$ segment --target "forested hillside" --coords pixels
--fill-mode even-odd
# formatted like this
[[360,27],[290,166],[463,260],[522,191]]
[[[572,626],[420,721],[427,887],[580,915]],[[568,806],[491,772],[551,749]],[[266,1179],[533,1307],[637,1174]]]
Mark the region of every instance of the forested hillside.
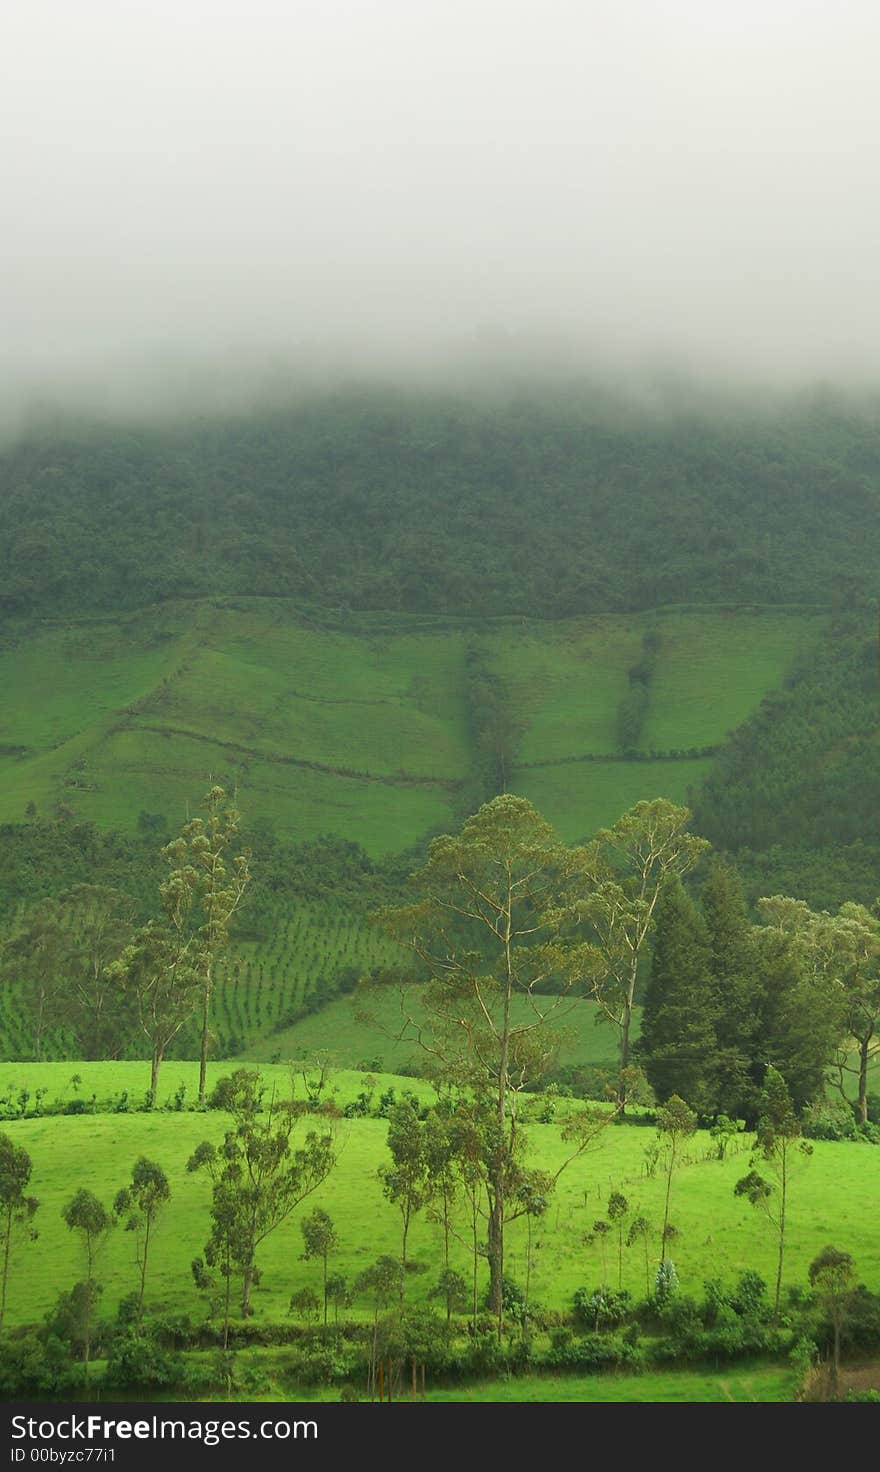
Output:
[[880,559],[880,425],[876,417],[816,405],[775,415],[643,415],[571,393],[521,395],[502,401],[354,390],[263,415],[128,427],[46,422],[6,449],[0,461],[0,607],[14,613],[129,609],[169,598],[227,593],[290,596],[322,606],[482,615],[512,613],[561,618],[590,611],[641,609],[672,603],[828,603],[854,588],[871,591]]
[[[213,780],[236,792],[256,861],[257,885],[236,930],[234,967],[216,999],[215,1026],[229,1051],[258,1042],[269,1054],[290,1023],[384,957],[363,927],[367,909],[400,885],[432,834],[452,830],[484,800],[505,789],[529,798],[567,842],[581,842],[641,799],[662,796],[694,807],[696,829],[737,861],[750,901],[767,892],[797,893],[819,908],[876,898],[880,868],[880,722],[874,601],[880,557],[880,422],[818,402],[772,417],[636,414],[606,400],[532,394],[507,401],[354,391],[246,417],[128,426],[45,423],[5,449],[0,466],[0,680],[0,822],[4,822],[3,933],[20,927],[36,902],[87,882],[120,887],[139,911],[152,901],[158,850]],[[21,1051],[11,1001],[3,1022],[7,1050]]]

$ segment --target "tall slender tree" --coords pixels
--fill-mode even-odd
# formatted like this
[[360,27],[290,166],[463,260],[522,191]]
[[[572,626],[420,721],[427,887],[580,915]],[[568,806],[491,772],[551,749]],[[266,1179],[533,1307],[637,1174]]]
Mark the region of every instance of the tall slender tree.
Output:
[[583,916],[591,924],[605,962],[596,972],[595,996],[606,1019],[619,1033],[619,1097],[625,1105],[631,1061],[633,1011],[638,977],[661,894],[668,883],[689,873],[708,849],[710,844],[688,832],[691,815],[688,809],[661,798],[637,803],[610,828],[600,831],[590,851],[589,871],[591,880],[579,907]]
[[[487,1155],[484,1185],[488,1200],[488,1254],[490,1273],[490,1303],[502,1332],[504,1241],[522,1155],[517,1103],[526,1084],[541,1077],[557,1046],[551,1026],[589,993],[600,959],[597,947],[583,940],[572,927],[576,896],[589,884],[586,852],[561,846],[547,823],[525,799],[506,794],[487,803],[464,824],[461,834],[434,839],[425,866],[412,878],[419,896],[415,903],[382,911],[378,918],[388,933],[414,951],[429,985],[417,989],[423,1005],[418,1011],[402,992],[405,1021],[439,1073],[490,1105],[479,1132]],[[557,1173],[586,1147],[611,1116],[586,1110],[569,1124],[574,1148]]]
[[796,1163],[812,1155],[812,1146],[802,1138],[801,1124],[793,1105],[790,1092],[781,1074],[771,1066],[767,1070],[756,1136],[757,1151],[770,1170],[773,1180],[769,1181],[756,1169],[754,1161],[748,1174],[737,1182],[734,1188],[735,1195],[745,1197],[751,1205],[762,1210],[777,1234],[777,1266],[774,1301],[774,1315],[779,1319],[791,1182]]
[[225,1262],[228,1273],[233,1267],[242,1279],[241,1313],[246,1317],[251,1313],[251,1292],[257,1272],[256,1250],[328,1176],[336,1160],[331,1132],[308,1130],[298,1148],[293,1143],[294,1127],[305,1111],[295,1100],[279,1101],[273,1096],[265,1109],[260,1074],[241,1068],[219,1083],[212,1097],[230,1115],[231,1123],[220,1148],[205,1140],[189,1158],[187,1170],[207,1169],[213,1180],[211,1254]]
[[700,895],[700,905],[705,925],[709,950],[709,973],[714,992],[714,1108],[735,1119],[756,1117],[763,1076],[759,1028],[761,1009],[761,978],[756,955],[755,942],[739,875],[732,866],[714,857]]
[[661,1233],[661,1267],[666,1261],[666,1253],[669,1237],[669,1220],[672,1182],[675,1171],[680,1166],[683,1146],[694,1133],[697,1126],[697,1117],[682,1098],[673,1094],[658,1113],[657,1121],[666,1178],[664,1197],[664,1209]]
[[139,1278],[136,1322],[139,1328],[142,1320],[149,1253],[158,1219],[171,1194],[167,1177],[161,1166],[141,1155],[134,1165],[130,1184],[119,1191],[114,1202],[114,1217],[124,1222],[125,1229],[134,1233],[136,1242],[136,1258]]
[[83,1284],[84,1290],[83,1312],[84,1372],[87,1381],[89,1374],[92,1322],[97,1294],[95,1273],[99,1252],[114,1224],[113,1218],[96,1196],[86,1188],[80,1188],[66,1205],[62,1213],[66,1225],[79,1236],[85,1257],[86,1277]]
[[718,1012],[716,994],[711,975],[708,935],[702,918],[677,877],[670,880],[656,907],[654,949],[642,1017],[642,1031],[637,1050],[654,1091],[662,1102],[675,1093],[687,1098],[699,1111],[711,1111],[716,1101],[717,1038],[715,1028]]
[[205,1103],[207,1062],[210,1038],[210,1010],[218,958],[228,944],[230,923],[243,901],[251,879],[249,850],[241,853],[229,862],[229,851],[239,831],[240,815],[222,787],[214,784],[202,802],[208,815],[190,820],[177,838],[163,848],[162,854],[172,871],[160,889],[166,913],[185,928],[195,927],[188,939],[200,977],[201,1003],[201,1022],[198,1100]]
[[834,1396],[838,1394],[841,1351],[841,1339],[846,1310],[847,1297],[852,1287],[855,1268],[854,1260],[849,1253],[828,1245],[811,1262],[808,1272],[810,1284],[819,1293],[832,1325],[832,1350],[831,1391]]
[[31,1157],[24,1148],[16,1146],[8,1135],[0,1133],[0,1334],[2,1334],[7,1304],[7,1292],[11,1269],[13,1244],[17,1235],[25,1235],[33,1240],[36,1236],[32,1223],[39,1204],[37,1199],[26,1194],[32,1170]]
[[338,1238],[329,1214],[321,1208],[315,1208],[300,1224],[304,1242],[303,1258],[307,1260],[318,1258],[322,1264],[323,1319],[325,1330],[328,1322],[328,1267],[330,1254],[338,1244]]
[[392,1158],[391,1164],[380,1167],[378,1172],[386,1198],[398,1206],[401,1218],[401,1261],[406,1272],[408,1236],[413,1217],[425,1206],[430,1194],[425,1128],[419,1117],[417,1102],[407,1098],[394,1105],[389,1112],[389,1124],[387,1142]]

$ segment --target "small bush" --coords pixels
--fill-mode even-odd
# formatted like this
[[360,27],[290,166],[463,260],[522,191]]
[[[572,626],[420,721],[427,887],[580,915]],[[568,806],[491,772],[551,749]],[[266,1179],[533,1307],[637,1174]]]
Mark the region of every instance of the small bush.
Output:
[[116,1335],[111,1343],[103,1383],[117,1389],[174,1389],[182,1379],[183,1363],[179,1355],[163,1348],[151,1334],[140,1333],[131,1330]]
[[605,1288],[591,1290],[581,1288],[576,1291],[572,1301],[573,1311],[577,1322],[597,1331],[603,1327],[613,1327],[622,1323],[631,1311],[632,1303],[629,1291],[615,1291]]
[[812,1139],[836,1141],[851,1140],[856,1138],[858,1133],[852,1107],[842,1099],[830,1100],[822,1098],[813,1102],[805,1114],[803,1130],[805,1136]]

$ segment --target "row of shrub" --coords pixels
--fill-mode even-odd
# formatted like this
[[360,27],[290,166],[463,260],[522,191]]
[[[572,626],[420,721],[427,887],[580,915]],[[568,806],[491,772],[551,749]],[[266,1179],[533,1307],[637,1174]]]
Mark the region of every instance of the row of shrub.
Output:
[[[834,1329],[819,1299],[805,1290],[792,1289],[777,1323],[761,1276],[747,1270],[730,1289],[715,1280],[705,1283],[702,1298],[679,1294],[672,1267],[658,1279],[654,1293],[643,1301],[607,1288],[577,1290],[569,1315],[526,1309],[521,1292],[514,1283],[506,1283],[507,1326],[500,1340],[493,1316],[481,1313],[474,1325],[448,1320],[430,1308],[412,1307],[386,1314],[375,1323],[350,1321],[323,1329],[291,1324],[234,1323],[224,1350],[220,1325],[177,1313],[137,1322],[136,1295],[122,1301],[115,1320],[95,1325],[91,1348],[104,1361],[99,1384],[114,1391],[171,1391],[183,1397],[234,1387],[257,1394],[268,1371],[257,1362],[240,1369],[235,1354],[252,1346],[283,1346],[286,1352],[273,1371],[288,1386],[365,1384],[375,1343],[388,1358],[416,1359],[434,1383],[538,1371],[598,1372],[617,1369],[633,1371],[671,1364],[721,1364],[758,1356],[785,1357],[803,1367],[830,1348]],[[0,1364],[0,1398],[81,1394],[83,1379],[80,1302],[84,1285],[62,1295],[41,1328],[18,1331],[7,1338]],[[860,1285],[847,1295],[841,1332],[844,1351],[858,1354],[876,1353],[880,1345],[880,1296]]]

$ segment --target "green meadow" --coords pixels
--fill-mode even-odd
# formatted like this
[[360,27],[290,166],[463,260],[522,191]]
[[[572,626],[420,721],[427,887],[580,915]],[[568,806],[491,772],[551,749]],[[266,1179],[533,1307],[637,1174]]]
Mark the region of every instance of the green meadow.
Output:
[[[390,1070],[420,1071],[425,1061],[411,1035],[398,1036],[405,1027],[407,989],[392,987],[374,990],[367,999],[359,996],[337,998],[288,1028],[260,1038],[245,1049],[244,1057],[257,1061],[292,1060],[328,1056],[338,1067],[353,1068],[368,1062],[370,1066]],[[610,1025],[603,1024],[595,1004],[585,999],[572,1004],[564,1003],[552,1025],[559,1036],[556,1065],[614,1069],[618,1037]],[[515,1024],[522,1024],[531,1017],[526,999],[516,995],[512,1000],[512,1014]],[[635,1007],[633,1033],[637,1037],[641,1008]]]
[[0,655],[0,821],[22,822],[30,802],[44,818],[62,809],[104,827],[133,830],[142,811],[164,815],[173,829],[211,778],[236,789],[248,821],[269,820],[280,835],[302,841],[327,832],[359,842],[373,855],[395,852],[457,824],[473,799],[476,756],[467,700],[466,657],[475,646],[502,684],[508,709],[522,730],[511,787],[536,802],[568,837],[588,835],[643,795],[682,798],[708,771],[708,760],[615,761],[615,717],[646,629],[659,629],[662,639],[641,746],[647,755],[716,745],[782,680],[792,660],[819,630],[821,618],[781,613],[676,612],[579,618],[557,623],[490,619],[475,633],[459,622],[368,619],[356,628],[317,623],[281,598],[170,603],[125,618],[48,624],[7,634]]
[[[141,1154],[162,1164],[174,1192],[158,1232],[149,1293],[151,1306],[200,1314],[206,1307],[191,1279],[190,1262],[203,1251],[209,1228],[210,1182],[186,1171],[186,1160],[202,1138],[220,1139],[225,1125],[222,1114],[172,1111],[85,1114],[4,1121],[2,1127],[34,1160],[30,1188],[40,1200],[38,1241],[20,1249],[8,1299],[11,1323],[37,1320],[81,1273],[77,1246],[61,1219],[62,1207],[80,1185],[93,1191],[109,1206]],[[258,1255],[263,1276],[253,1298],[257,1321],[284,1320],[291,1291],[318,1283],[320,1267],[302,1261],[298,1217],[316,1204],[330,1212],[340,1239],[333,1267],[351,1277],[383,1253],[399,1253],[399,1214],[383,1197],[376,1171],[387,1159],[385,1119],[344,1117],[335,1123],[339,1162],[328,1181],[290,1221],[271,1235]],[[646,1152],[654,1130],[634,1123],[608,1126],[590,1152],[568,1168],[533,1235],[532,1300],[548,1308],[567,1309],[578,1286],[594,1287],[606,1277],[598,1246],[585,1241],[613,1190],[619,1190],[658,1231],[662,1218],[664,1179],[646,1174]],[[748,1140],[726,1160],[714,1159],[709,1135],[700,1131],[690,1142],[673,1184],[671,1219],[677,1229],[673,1253],[683,1291],[698,1294],[707,1278],[731,1283],[747,1267],[772,1281],[776,1245],[762,1215],[733,1194],[734,1183],[748,1170]],[[830,1240],[855,1256],[859,1280],[875,1291],[880,1287],[880,1152],[862,1144],[816,1142],[813,1155],[795,1174],[790,1189],[785,1283],[805,1287],[808,1263]],[[125,1091],[135,1106],[148,1081],[145,1064],[3,1064],[0,1079],[4,1096],[45,1087],[44,1102],[117,1098]],[[134,1283],[134,1248],[130,1235],[115,1229],[104,1249],[100,1274],[104,1287],[101,1312],[109,1313]],[[419,1215],[411,1230],[411,1255],[425,1266],[408,1288],[414,1302],[426,1299],[443,1262],[439,1229]],[[563,1159],[562,1104],[553,1123],[535,1122],[542,1101],[524,1103],[530,1160],[551,1171]],[[330,1078],[331,1097],[342,1106],[364,1089],[378,1099],[383,1090],[410,1088],[428,1100],[429,1085],[391,1076],[341,1071]],[[506,1268],[518,1282],[525,1278],[526,1232],[520,1221],[510,1226]],[[644,1294],[646,1266],[641,1246],[624,1251],[623,1283],[636,1294]],[[166,1064],[159,1101],[171,1099],[180,1082],[194,1090],[195,1064]],[[281,1093],[290,1088],[290,1068],[280,1065],[263,1069],[267,1085]],[[467,1271],[467,1248],[456,1242],[452,1265]],[[653,1272],[660,1244],[651,1241],[648,1269]],[[210,1078],[215,1081],[231,1065],[213,1064]],[[612,1247],[607,1270],[617,1275]]]
[[[652,761],[583,761],[516,771],[511,782],[512,790],[529,800],[556,828],[565,841],[576,842],[589,838],[597,828],[610,825],[624,812],[649,793],[656,793],[676,802],[687,804],[689,794],[709,771],[712,758],[686,760]],[[589,814],[589,821],[584,825],[584,814]]]
[[600,1376],[531,1375],[452,1388],[438,1388],[427,1392],[426,1399],[430,1401],[461,1402],[470,1401],[528,1403],[533,1402],[629,1403],[679,1402],[778,1403],[793,1401],[800,1377],[795,1371],[781,1366],[757,1364],[733,1367],[724,1372],[677,1370],[639,1374],[604,1374]]

